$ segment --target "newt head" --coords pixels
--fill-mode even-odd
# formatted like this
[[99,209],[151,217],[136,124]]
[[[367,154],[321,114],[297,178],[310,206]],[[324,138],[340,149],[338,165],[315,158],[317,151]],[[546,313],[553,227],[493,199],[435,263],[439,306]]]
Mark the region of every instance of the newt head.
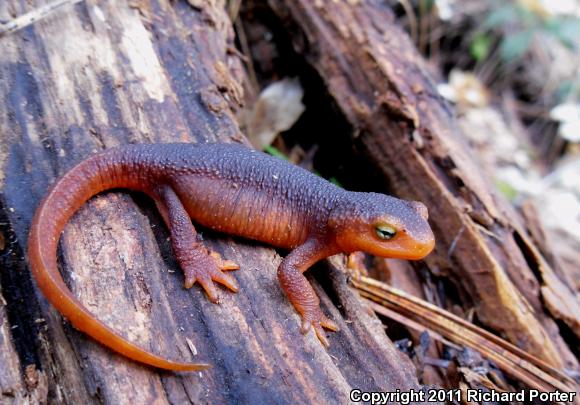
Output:
[[433,250],[435,242],[434,236],[428,222],[428,212],[426,206],[419,202],[402,200],[382,194],[372,193],[347,192],[346,198],[342,199],[332,211],[329,220],[329,226],[332,230],[337,247],[342,251],[348,253],[355,251],[361,251],[383,257],[416,260],[422,259]]

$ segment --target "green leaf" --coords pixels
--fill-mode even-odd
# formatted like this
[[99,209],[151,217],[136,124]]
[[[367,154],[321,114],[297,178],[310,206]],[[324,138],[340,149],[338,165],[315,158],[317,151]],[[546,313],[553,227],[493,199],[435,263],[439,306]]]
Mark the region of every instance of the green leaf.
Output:
[[573,79],[564,80],[557,85],[555,92],[555,97],[560,103],[564,101],[572,96],[574,92],[578,92],[580,95],[580,85]]
[[336,177],[330,177],[328,180],[333,184],[341,188],[344,188],[341,183],[340,183]]
[[482,61],[482,60],[486,59],[489,54],[490,49],[492,40],[490,36],[482,33],[478,33],[474,38],[470,44],[469,50],[472,57],[478,62]]
[[517,20],[518,16],[517,11],[513,5],[504,5],[490,12],[487,17],[483,22],[482,27],[486,29],[491,29],[499,27],[513,22]]
[[[344,188],[340,182],[334,177],[330,177],[330,178],[326,179],[333,184],[341,188]],[[324,178],[321,173],[316,170],[313,170],[312,173],[320,177],[322,177]]]
[[428,11],[432,9],[435,3],[435,1],[433,0],[420,0],[421,4],[421,7],[423,7],[423,9]]
[[551,34],[561,42],[562,44],[571,49],[576,48],[580,46],[580,19],[576,18],[555,18],[546,22],[544,27],[547,32]]
[[500,55],[502,59],[506,62],[510,62],[520,58],[528,51],[533,37],[534,32],[531,30],[525,30],[508,36],[503,38],[500,47]]
[[284,160],[288,160],[287,156],[283,154],[283,153],[273,146],[269,145],[264,148],[264,150],[265,152],[271,155],[279,158]]
[[518,193],[516,189],[506,182],[502,180],[496,179],[495,182],[498,189],[508,200],[513,201],[518,195]]

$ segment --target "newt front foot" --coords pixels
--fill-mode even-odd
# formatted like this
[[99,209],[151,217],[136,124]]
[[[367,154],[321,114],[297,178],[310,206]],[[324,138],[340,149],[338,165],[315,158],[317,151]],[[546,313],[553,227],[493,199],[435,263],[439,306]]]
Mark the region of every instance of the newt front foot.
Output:
[[327,348],[329,347],[329,343],[324,332],[324,328],[333,331],[338,331],[339,329],[338,325],[333,321],[326,317],[320,308],[316,307],[315,309],[309,310],[301,314],[302,320],[301,332],[305,334],[309,331],[311,327],[313,328],[319,341]]
[[223,260],[217,252],[207,251],[207,253],[196,255],[189,265],[184,266],[183,270],[185,275],[185,288],[189,289],[197,282],[202,286],[211,302],[218,303],[218,296],[214,281],[221,284],[236,293],[239,288],[237,282],[233,276],[223,272],[239,269],[239,265],[232,261],[228,260]]

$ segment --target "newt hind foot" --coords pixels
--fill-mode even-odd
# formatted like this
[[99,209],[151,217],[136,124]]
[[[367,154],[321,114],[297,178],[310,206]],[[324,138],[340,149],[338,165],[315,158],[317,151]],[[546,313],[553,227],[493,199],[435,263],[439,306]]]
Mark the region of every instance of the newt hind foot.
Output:
[[219,303],[217,291],[214,281],[219,283],[236,293],[239,288],[237,282],[234,277],[224,271],[239,270],[239,265],[232,261],[228,260],[223,260],[217,252],[207,250],[206,252],[195,255],[193,259],[187,264],[183,266],[185,281],[184,285],[186,289],[190,288],[197,282],[201,285],[211,302],[215,303]]
[[322,311],[318,305],[314,308],[310,309],[303,313],[301,313],[302,320],[301,333],[306,334],[312,327],[317,337],[324,347],[329,348],[329,343],[324,331],[326,329],[335,332],[339,330],[338,325],[327,317]]

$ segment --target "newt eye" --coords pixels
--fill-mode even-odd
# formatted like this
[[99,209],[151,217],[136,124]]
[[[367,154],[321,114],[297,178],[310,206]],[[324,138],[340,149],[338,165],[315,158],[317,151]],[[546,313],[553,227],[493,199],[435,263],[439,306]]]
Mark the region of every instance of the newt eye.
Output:
[[378,237],[383,240],[389,240],[396,236],[396,230],[394,227],[385,224],[375,225],[375,231]]

